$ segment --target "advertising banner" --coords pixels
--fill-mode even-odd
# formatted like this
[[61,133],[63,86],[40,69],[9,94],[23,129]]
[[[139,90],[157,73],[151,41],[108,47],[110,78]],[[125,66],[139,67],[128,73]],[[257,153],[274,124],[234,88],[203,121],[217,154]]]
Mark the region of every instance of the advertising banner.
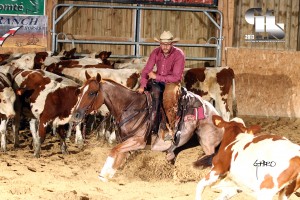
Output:
[[47,48],[47,16],[16,16],[0,15],[0,48],[12,48],[12,46],[17,53],[19,48]]

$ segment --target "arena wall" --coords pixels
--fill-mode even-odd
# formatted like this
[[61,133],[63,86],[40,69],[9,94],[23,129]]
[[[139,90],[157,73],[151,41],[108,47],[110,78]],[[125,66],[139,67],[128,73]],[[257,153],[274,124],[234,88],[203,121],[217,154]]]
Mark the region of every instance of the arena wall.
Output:
[[238,115],[272,116],[287,117],[300,117],[300,65],[300,52],[294,51],[267,50],[247,48],[226,48],[226,65],[234,69],[236,77],[236,95],[238,107]]

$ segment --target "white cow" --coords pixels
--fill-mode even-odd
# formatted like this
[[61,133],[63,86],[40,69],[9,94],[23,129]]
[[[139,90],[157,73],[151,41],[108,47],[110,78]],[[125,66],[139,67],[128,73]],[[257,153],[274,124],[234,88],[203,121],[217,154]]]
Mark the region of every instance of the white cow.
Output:
[[[14,104],[16,99],[16,95],[11,86],[11,82],[10,81],[5,74],[4,74],[0,72],[0,118],[1,122],[0,124],[1,144],[1,151],[6,151],[6,144],[7,124],[9,120],[9,119],[13,119],[15,116]],[[15,145],[18,140],[16,135],[14,139],[15,141]]]
[[[226,184],[218,185],[224,189],[220,199],[228,199],[237,193],[238,188],[245,192],[250,192],[250,194],[255,196],[257,200],[272,200],[277,193],[279,194],[278,200],[287,200],[300,186],[300,146],[279,135],[266,134],[264,135],[255,135],[261,128],[256,125],[247,128],[244,123],[240,118],[235,118],[229,122],[225,121],[219,116],[213,116],[212,120],[216,127],[224,129],[224,134],[218,152],[213,156],[211,171],[197,184],[196,199],[201,200],[201,194],[206,187],[217,182],[220,177],[225,178],[229,177],[228,181],[234,182],[230,185]],[[201,159],[194,164],[200,167],[205,161]]]

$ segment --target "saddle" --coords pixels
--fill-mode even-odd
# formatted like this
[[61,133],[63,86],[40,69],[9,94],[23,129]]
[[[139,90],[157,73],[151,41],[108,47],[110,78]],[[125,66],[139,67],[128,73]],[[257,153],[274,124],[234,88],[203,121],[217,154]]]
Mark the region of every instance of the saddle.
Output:
[[[176,127],[176,132],[181,131],[184,127],[183,128],[184,121],[191,120],[200,120],[205,118],[203,104],[201,97],[189,91],[185,88],[181,86],[181,95],[179,99],[177,117],[178,118]],[[167,119],[162,103],[164,87],[164,84],[151,80],[147,82],[146,91],[150,92],[152,99],[152,108],[150,120],[151,128],[151,134],[157,134],[160,128],[166,129],[166,125]]]
[[184,121],[193,120],[201,120],[206,118],[205,113],[204,104],[202,99],[200,96],[189,91],[185,88],[181,86],[181,96],[179,100],[178,108],[178,112],[177,115],[179,119],[178,118],[177,130],[181,131],[184,127],[183,128]]

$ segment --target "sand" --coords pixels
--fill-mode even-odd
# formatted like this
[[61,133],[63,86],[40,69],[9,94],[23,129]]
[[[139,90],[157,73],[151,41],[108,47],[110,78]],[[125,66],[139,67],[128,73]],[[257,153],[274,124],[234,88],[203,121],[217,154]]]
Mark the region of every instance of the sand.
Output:
[[[165,153],[146,150],[133,152],[128,158],[126,162],[110,182],[105,183],[100,181],[97,176],[106,159],[108,152],[113,147],[103,140],[97,140],[94,133],[88,134],[83,149],[78,149],[74,143],[74,137],[68,143],[70,155],[62,155],[59,148],[58,138],[49,134],[42,146],[41,159],[34,158],[31,143],[32,139],[29,132],[25,130],[21,134],[21,147],[15,150],[9,142],[7,153],[0,153],[0,200],[29,200],[41,199],[46,200],[51,199],[60,200],[118,200],[149,200],[154,199],[165,200],[169,199],[182,200],[187,200],[194,199],[197,182],[201,179],[208,169],[194,169],[191,163],[203,154],[202,148],[197,146],[180,152],[176,160],[175,164],[168,163],[165,158]],[[262,125],[262,133],[271,133],[285,136],[295,143],[300,144],[300,119],[255,117],[243,116],[246,125],[257,124]],[[208,188],[203,193],[203,200],[213,200],[219,195],[218,191]],[[247,196],[244,192],[237,194],[233,199],[253,200],[255,198]],[[293,194],[290,200],[295,200],[300,198]]]

